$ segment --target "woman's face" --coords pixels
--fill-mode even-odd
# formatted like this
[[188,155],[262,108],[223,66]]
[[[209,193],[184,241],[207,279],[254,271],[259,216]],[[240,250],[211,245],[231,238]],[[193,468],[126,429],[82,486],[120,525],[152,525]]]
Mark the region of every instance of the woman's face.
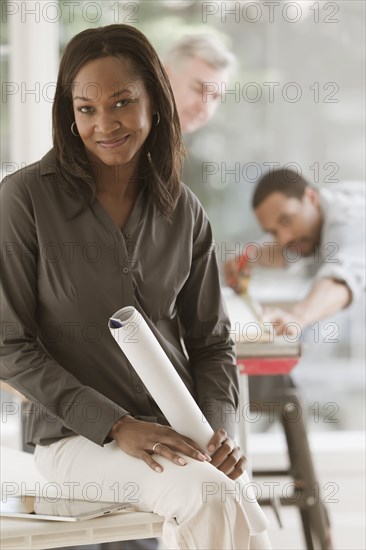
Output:
[[109,166],[123,165],[129,163],[137,164],[143,144],[148,136],[152,125],[152,103],[143,82],[134,75],[130,60],[109,56],[91,61],[85,64],[77,74],[73,83],[72,94],[74,115],[78,133],[85,146],[86,152],[91,162],[102,163]]

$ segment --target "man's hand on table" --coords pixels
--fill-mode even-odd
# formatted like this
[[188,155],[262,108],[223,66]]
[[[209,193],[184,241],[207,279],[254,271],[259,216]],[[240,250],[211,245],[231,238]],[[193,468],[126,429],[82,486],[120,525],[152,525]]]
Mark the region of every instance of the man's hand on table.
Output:
[[296,311],[296,309],[284,310],[278,307],[266,307],[263,311],[263,323],[272,323],[274,332],[276,335],[291,336],[296,336],[300,337],[305,324],[300,315]]
[[333,315],[350,304],[352,298],[352,294],[345,282],[323,277],[315,282],[307,296],[302,300],[295,303],[286,311],[280,308],[265,308],[263,316],[263,321],[273,323],[275,334],[293,335],[298,334],[299,338],[303,329],[316,321],[327,318]]

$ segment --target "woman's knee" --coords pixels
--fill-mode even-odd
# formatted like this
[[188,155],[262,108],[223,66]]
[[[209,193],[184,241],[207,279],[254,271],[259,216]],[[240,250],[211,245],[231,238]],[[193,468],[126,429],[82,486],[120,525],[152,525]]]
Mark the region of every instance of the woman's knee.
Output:
[[[169,490],[169,496],[164,497],[157,502],[155,512],[165,516],[172,515],[176,517],[179,523],[188,517],[198,513],[202,507],[218,509],[226,507],[227,503],[235,500],[239,502],[240,498],[237,489],[237,484],[216,468],[208,463],[201,463],[192,459],[187,459],[188,465],[175,471],[175,483],[170,485]],[[178,468],[174,464],[173,468]],[[169,510],[166,508],[170,506]]]

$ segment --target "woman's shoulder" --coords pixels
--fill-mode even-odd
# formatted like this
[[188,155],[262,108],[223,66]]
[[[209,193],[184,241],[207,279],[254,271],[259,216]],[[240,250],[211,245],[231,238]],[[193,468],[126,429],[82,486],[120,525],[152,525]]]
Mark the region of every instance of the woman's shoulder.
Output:
[[9,174],[5,175],[5,176],[1,183],[1,187],[2,193],[6,192],[10,187],[13,193],[17,188],[24,193],[26,189],[31,190],[33,186],[38,186],[44,176],[48,176],[56,171],[55,168],[55,156],[52,148],[46,155],[39,160],[28,165],[21,167]]
[[205,212],[203,207],[199,199],[194,193],[187,185],[182,182],[181,185],[181,192],[178,204],[181,208],[189,209],[195,217],[198,215],[204,215],[205,217]]
[[2,210],[7,212],[10,217],[12,215],[17,216],[20,212],[33,212],[38,206],[44,210],[47,210],[49,203],[54,202],[55,194],[59,195],[58,186],[54,184],[57,182],[55,166],[55,157],[52,149],[43,157],[37,161],[21,168],[7,175],[2,181],[0,185],[0,197]]
[[179,227],[179,233],[186,232],[193,235],[194,239],[198,238],[201,235],[205,235],[211,231],[210,227],[210,223],[206,213],[201,203],[196,195],[182,182],[181,192],[173,217],[173,224]]

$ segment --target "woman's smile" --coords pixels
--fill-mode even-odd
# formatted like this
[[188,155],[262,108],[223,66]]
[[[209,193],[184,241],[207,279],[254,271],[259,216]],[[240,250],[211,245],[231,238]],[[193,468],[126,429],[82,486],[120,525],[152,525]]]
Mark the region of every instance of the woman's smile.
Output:
[[113,149],[118,147],[126,143],[130,136],[129,134],[125,136],[124,137],[111,139],[107,140],[108,139],[101,140],[97,140],[98,145],[106,149]]

